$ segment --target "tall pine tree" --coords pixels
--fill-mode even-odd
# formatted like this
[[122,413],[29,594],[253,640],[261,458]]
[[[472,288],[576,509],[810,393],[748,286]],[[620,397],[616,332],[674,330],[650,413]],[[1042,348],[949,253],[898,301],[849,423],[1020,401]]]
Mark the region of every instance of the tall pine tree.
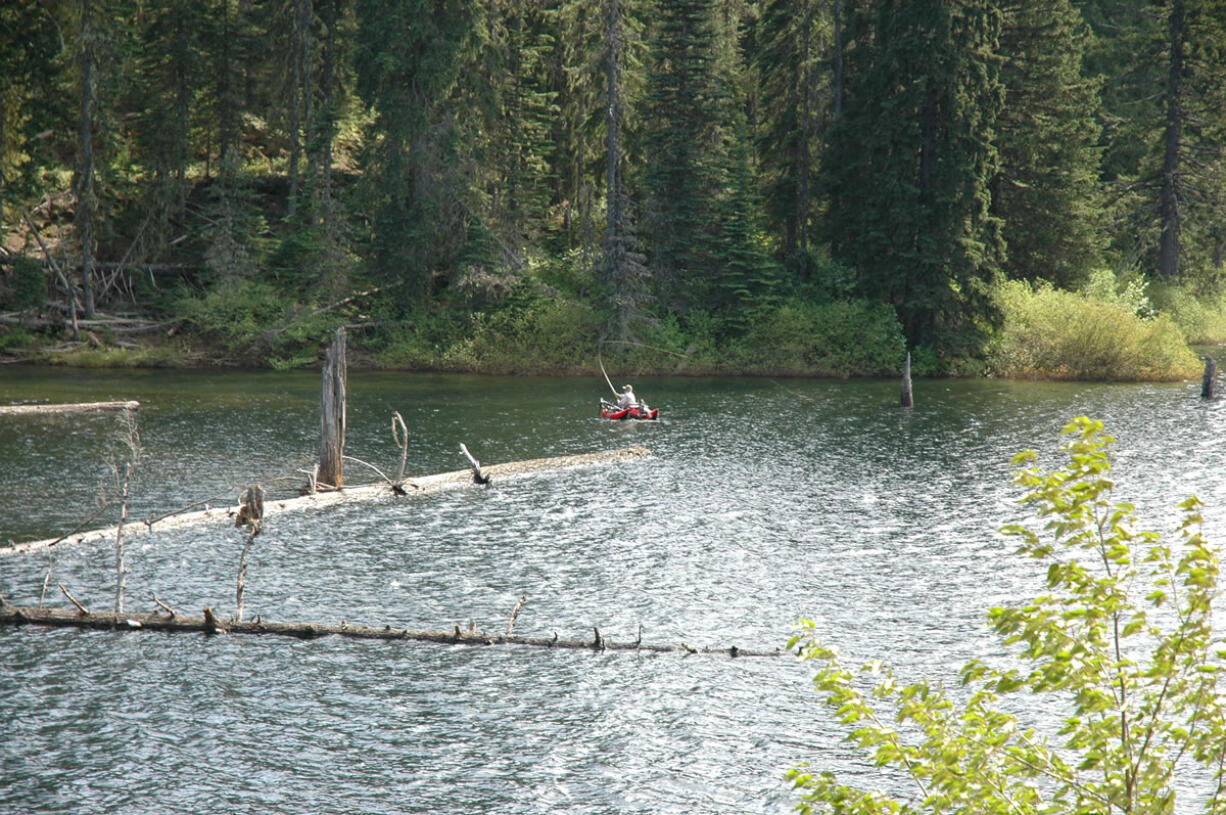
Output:
[[358,22],[356,64],[359,93],[374,114],[370,154],[366,161],[366,200],[372,214],[371,261],[375,278],[383,283],[399,283],[408,305],[425,305],[435,288],[435,275],[445,271],[468,239],[468,183],[461,170],[459,111],[452,103],[452,95],[463,70],[471,64],[474,36],[482,22],[480,9],[460,0],[360,0],[357,6]]
[[994,136],[1003,100],[997,53],[1000,12],[988,0],[879,0],[872,9],[853,9],[844,107],[826,176],[830,198],[829,235],[834,255],[856,268],[863,293],[894,305],[910,345],[927,347],[947,359],[977,354],[994,318],[988,288],[998,271],[1003,252],[1000,221],[989,213],[989,185],[998,168]]
[[773,226],[782,234],[782,254],[792,268],[802,271],[817,237],[815,228],[820,214],[817,180],[819,173],[820,135],[830,122],[833,110],[833,19],[829,4],[818,0],[767,0],[762,7],[754,66],[760,81],[760,126],[757,145],[761,160],[761,174],[766,210]]
[[715,192],[718,180],[714,151],[719,147],[717,120],[719,101],[714,72],[714,36],[711,0],[680,0],[660,6],[655,24],[646,103],[648,116],[644,134],[645,178],[651,236],[651,264],[661,306],[680,313],[706,306],[712,283],[707,274],[710,268]]
[[1000,169],[993,182],[993,214],[1001,219],[1008,256],[1006,270],[1011,277],[1029,280],[1045,280],[1067,288],[1076,288],[1093,269],[1102,265],[1107,228],[1099,190],[1100,157],[1099,82],[1083,76],[1083,45],[1090,37],[1083,19],[1067,0],[1011,0],[1000,5],[1004,16],[1000,48],[1006,99],[995,130],[1000,150]]

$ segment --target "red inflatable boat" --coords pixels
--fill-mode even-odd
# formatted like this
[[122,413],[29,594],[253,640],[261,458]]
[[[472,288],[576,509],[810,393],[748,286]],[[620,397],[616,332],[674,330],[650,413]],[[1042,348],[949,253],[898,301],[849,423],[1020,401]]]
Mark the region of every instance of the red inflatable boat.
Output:
[[600,408],[600,414],[602,418],[612,420],[637,420],[650,421],[658,419],[659,409],[651,409],[644,405],[635,404],[627,408],[623,408],[601,399]]

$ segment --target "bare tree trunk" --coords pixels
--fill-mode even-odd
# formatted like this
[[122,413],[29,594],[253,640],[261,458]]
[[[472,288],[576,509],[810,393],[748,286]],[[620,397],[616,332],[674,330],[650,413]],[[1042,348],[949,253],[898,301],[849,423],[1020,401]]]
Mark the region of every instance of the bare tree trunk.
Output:
[[337,329],[335,340],[326,354],[322,375],[321,410],[321,437],[320,460],[317,481],[335,488],[343,487],[342,465],[346,428],[346,397],[347,377],[345,328]]
[[841,120],[843,99],[843,67],[842,4],[841,0],[835,0],[834,5],[834,87],[833,91],[834,107],[834,117],[836,121]]
[[85,319],[93,319],[95,312],[94,294],[92,284],[92,262],[93,172],[93,161],[91,124],[93,99],[92,94],[92,41],[90,0],[81,0],[81,30],[82,70],[80,150],[82,160],[77,218],[80,232],[82,256],[82,276]]
[[809,248],[809,237],[808,233],[811,161],[811,143],[813,127],[812,100],[813,94],[813,68],[811,60],[813,15],[812,1],[806,0],[803,13],[802,34],[801,92],[801,127],[799,197],[797,212],[797,229],[799,249],[802,254],[807,256]]
[[900,393],[900,403],[902,407],[913,407],[914,403],[912,390],[911,369],[911,354],[908,352],[901,384]]
[[124,428],[121,434],[121,440],[127,448],[128,459],[123,466],[122,475],[118,465],[115,470],[117,476],[120,480],[120,519],[116,529],[116,569],[117,575],[115,609],[117,615],[124,613],[124,600],[126,588],[126,556],[123,535],[128,519],[132,484],[135,477],[142,451],[135,413],[126,410],[123,414]]
[[302,141],[301,135],[302,127],[301,113],[302,85],[301,73],[303,62],[301,50],[303,46],[303,24],[301,19],[303,2],[295,0],[292,7],[292,28],[291,73],[289,101],[289,131],[290,149],[288,159],[288,172],[289,192],[287,204],[287,213],[291,216],[295,215],[299,191],[299,166]]
[[231,0],[223,0],[221,75],[219,79],[219,102],[220,108],[218,112],[219,130],[219,154],[218,158],[219,172],[224,178],[229,172],[227,161],[229,157],[233,114],[231,49],[230,51],[231,28],[230,24]]
[[334,86],[334,68],[336,60],[336,43],[337,7],[341,0],[330,0],[328,7],[327,32],[323,61],[322,89],[323,121],[321,127],[324,133],[315,135],[320,143],[321,155],[319,163],[322,182],[319,192],[321,203],[318,207],[330,245],[335,247],[336,231],[333,221],[331,190],[332,141],[335,135]]
[[1182,75],[1184,68],[1183,38],[1185,34],[1185,12],[1183,0],[1174,0],[1171,7],[1169,29],[1170,44],[1164,140],[1164,157],[1161,184],[1161,225],[1159,271],[1163,279],[1174,280],[1179,277],[1179,253],[1181,237],[1180,188],[1180,170],[1183,122],[1182,97]]
[[[619,225],[618,208],[619,199],[617,193],[618,142],[617,138],[618,122],[617,107],[618,85],[618,56],[617,52],[618,0],[609,0],[608,29],[607,81],[606,144],[606,200],[607,230],[606,241],[611,247],[616,241],[616,231]],[[619,269],[610,268],[611,276],[616,279]]]
[[117,527],[116,538],[116,572],[117,580],[116,585],[115,614],[124,614],[124,599],[126,587],[126,577],[127,573],[123,535],[124,527],[127,523],[128,515],[131,482],[134,466],[133,462],[128,462],[122,484],[120,521]]

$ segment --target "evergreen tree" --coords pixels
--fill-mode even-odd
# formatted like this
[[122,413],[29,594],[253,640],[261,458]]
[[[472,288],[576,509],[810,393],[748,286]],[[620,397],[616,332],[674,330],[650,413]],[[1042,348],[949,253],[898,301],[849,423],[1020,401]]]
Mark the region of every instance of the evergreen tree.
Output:
[[742,127],[738,138],[732,142],[732,166],[726,194],[721,204],[719,242],[719,283],[718,296],[714,304],[727,329],[735,333],[742,333],[751,323],[756,311],[775,302],[780,281],[778,268],[766,252],[766,242],[758,221],[762,206],[754,190],[750,157],[750,140],[746,127]]
[[434,276],[459,252],[467,239],[467,184],[459,170],[458,115],[449,100],[463,69],[469,66],[475,30],[482,21],[480,9],[459,0],[360,0],[357,6],[358,28],[355,60],[359,93],[374,114],[370,154],[366,161],[366,195],[372,216],[371,260],[375,277],[384,283],[403,283],[403,291],[410,304],[425,305],[434,288]]
[[629,4],[622,0],[606,0],[607,25],[605,34],[607,54],[606,59],[605,129],[606,135],[606,222],[602,271],[602,281],[610,319],[610,332],[616,340],[625,341],[632,339],[634,324],[643,318],[649,272],[640,243],[627,186],[626,159],[622,144],[622,129],[626,104],[623,79],[628,29],[624,7]]
[[81,115],[78,133],[80,149],[78,170],[75,184],[77,196],[76,222],[79,235],[81,254],[81,275],[84,298],[84,314],[87,319],[95,317],[95,301],[93,280],[95,215],[97,204],[95,193],[93,132],[95,99],[94,70],[96,47],[94,13],[91,0],[79,0],[79,18],[81,75],[80,88]]
[[766,210],[772,224],[782,235],[782,256],[792,261],[805,258],[815,243],[815,226],[820,215],[817,183],[821,133],[829,124],[834,100],[832,82],[833,17],[828,4],[817,0],[768,0],[763,4],[754,66],[760,82],[761,124],[757,142]]
[[1223,49],[1226,8],[1220,0],[1167,0],[1149,5],[1121,0],[1083,0],[1083,13],[1097,35],[1090,64],[1106,78],[1103,90],[1105,148],[1103,177],[1112,196],[1112,246],[1119,266],[1198,286],[1220,287],[1224,213],[1222,195],[1223,178],[1222,133],[1226,87],[1226,54]]
[[731,333],[740,333],[747,327],[756,311],[773,300],[778,283],[777,265],[769,257],[762,231],[763,207],[754,182],[753,141],[748,119],[757,97],[754,89],[756,74],[746,66],[744,38],[759,30],[756,22],[740,2],[732,0],[718,4],[715,20],[715,133],[718,140],[712,152],[712,168],[716,182],[713,206],[715,225],[710,259],[713,284],[705,306],[720,317],[718,328]]
[[343,294],[357,265],[348,245],[348,230],[342,226],[342,206],[334,191],[334,146],[342,113],[347,105],[346,86],[350,78],[346,57],[354,29],[351,4],[343,0],[296,0],[285,10],[292,24],[286,28],[294,34],[286,50],[294,56],[290,63],[281,66],[277,81],[284,84],[289,110],[284,112],[287,126],[289,197],[284,228],[269,263],[279,278],[301,281],[308,289],[331,299]]
[[166,251],[187,220],[187,201],[189,193],[189,172],[192,159],[203,147],[200,129],[192,127],[198,115],[197,98],[206,86],[206,64],[202,34],[209,28],[205,7],[191,0],[168,0],[142,15],[136,33],[140,49],[135,64],[137,75],[129,91],[129,99],[134,109],[140,111],[135,130],[135,158],[141,162],[145,172],[145,184],[139,197],[153,223],[151,229],[141,231],[146,250],[139,256],[156,257]]
[[993,183],[993,214],[1000,218],[1008,254],[1008,275],[1032,281],[1042,279],[1074,289],[1103,261],[1106,227],[1099,195],[1099,166],[1098,83],[1082,75],[1083,47],[1089,35],[1078,12],[1065,0],[1015,0],[1001,4],[1004,20],[1000,46],[1006,98],[996,131],[1000,152],[1000,169]]
[[712,284],[706,273],[710,267],[715,194],[718,184],[714,151],[720,146],[717,128],[718,91],[714,78],[714,37],[711,0],[680,0],[659,7],[654,31],[651,69],[648,73],[645,182],[651,228],[652,269],[662,306],[682,313],[705,306]]
[[1161,160],[1152,162],[1158,178],[1158,275],[1169,280],[1179,279],[1186,267],[1199,268],[1198,277],[1205,277],[1206,250],[1217,246],[1217,267],[1221,266],[1222,220],[1226,213],[1222,207],[1223,151],[1220,139],[1226,114],[1226,4],[1219,0],[1169,0],[1164,5],[1167,34],[1164,69],[1165,76],[1164,117],[1161,134]]
[[494,200],[494,212],[505,217],[507,241],[514,250],[522,251],[524,239],[538,240],[545,225],[554,186],[552,176],[552,122],[557,113],[556,94],[549,86],[548,68],[556,42],[556,10],[545,8],[533,0],[513,0],[508,8],[507,29],[507,81],[503,89],[500,120],[503,124],[506,162],[501,188]]
[[0,5],[0,232],[4,231],[4,207],[41,192],[40,170],[56,162],[46,134],[73,129],[66,125],[68,115],[61,86],[63,73],[60,61],[61,46],[57,21],[43,5],[32,0],[16,0]]
[[943,0],[880,0],[873,9],[858,9],[853,12],[844,113],[836,128],[835,156],[826,174],[830,197],[829,235],[835,257],[857,268],[862,292],[895,306],[910,344],[929,347],[946,358],[977,354],[994,317],[987,287],[998,270],[1003,251],[999,220],[989,214],[989,185],[998,168],[993,139],[1003,99],[996,53],[1000,22],[999,12],[987,0],[953,3]]
[[[605,86],[607,55],[604,32],[607,16],[603,7],[584,0],[559,0],[556,13],[557,40],[551,54],[549,69],[549,87],[553,92],[557,114],[553,120],[551,131],[552,144],[550,176],[555,184],[551,202],[558,223],[551,244],[558,252],[581,246],[588,263],[596,244],[598,199],[596,181],[603,172],[605,106],[600,102]],[[630,0],[623,0],[622,7],[631,6]]]

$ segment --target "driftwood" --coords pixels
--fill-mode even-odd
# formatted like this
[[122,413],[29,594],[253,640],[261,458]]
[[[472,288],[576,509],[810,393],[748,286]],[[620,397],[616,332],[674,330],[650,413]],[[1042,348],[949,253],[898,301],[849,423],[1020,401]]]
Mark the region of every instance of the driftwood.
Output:
[[779,650],[765,651],[743,649],[733,646],[724,648],[694,647],[687,644],[644,643],[640,638],[633,642],[618,642],[608,639],[595,627],[592,638],[533,637],[493,634],[472,630],[463,631],[457,624],[451,631],[410,629],[347,624],[327,624],[296,622],[274,623],[258,619],[248,622],[232,620],[223,623],[210,608],[205,608],[203,617],[187,617],[161,611],[150,613],[85,612],[60,608],[24,607],[0,604],[0,625],[35,625],[123,631],[142,630],[218,634],[276,635],[307,639],[329,636],[376,640],[402,640],[449,645],[511,645],[578,650],[727,655],[733,657],[775,657],[785,653]]
[[36,404],[0,406],[0,415],[36,415],[112,411],[138,411],[141,404],[137,401],[108,401],[104,402],[50,404]]
[[[472,470],[466,469],[408,479],[404,485],[414,488],[408,491],[386,483],[347,487],[343,490],[311,494],[299,497],[264,502],[263,518],[280,513],[364,501],[392,500],[429,495],[472,486]],[[491,478],[498,477],[503,484],[510,478],[525,477],[564,469],[603,465],[651,455],[645,447],[635,446],[609,451],[503,463],[482,468],[484,474]],[[161,530],[212,524],[218,528],[233,526],[240,509],[236,504],[191,512],[167,515],[141,522],[129,522],[124,529],[124,535],[128,538]],[[79,531],[57,537],[0,547],[0,556],[45,551],[62,544],[94,543],[116,538],[117,528],[113,526],[83,532]]]

